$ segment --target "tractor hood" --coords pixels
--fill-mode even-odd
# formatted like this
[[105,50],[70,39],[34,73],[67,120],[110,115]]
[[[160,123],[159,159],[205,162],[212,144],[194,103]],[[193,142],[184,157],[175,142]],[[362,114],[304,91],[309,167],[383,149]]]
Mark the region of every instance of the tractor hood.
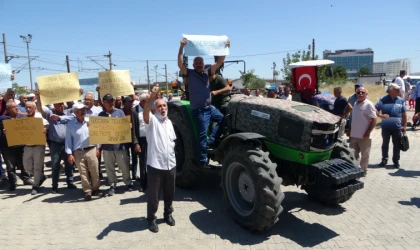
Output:
[[[229,102],[227,112],[230,116],[231,123],[231,127],[237,130],[247,132],[254,132],[266,136],[267,139],[275,143],[304,151],[319,150],[328,150],[337,138],[338,130],[342,123],[341,118],[330,113],[318,107],[297,102],[268,98],[249,97],[244,95],[234,95]],[[316,142],[320,140],[316,135],[322,135],[323,141],[324,139],[329,142],[324,145],[324,141]],[[329,139],[325,139],[326,135],[330,135]]]

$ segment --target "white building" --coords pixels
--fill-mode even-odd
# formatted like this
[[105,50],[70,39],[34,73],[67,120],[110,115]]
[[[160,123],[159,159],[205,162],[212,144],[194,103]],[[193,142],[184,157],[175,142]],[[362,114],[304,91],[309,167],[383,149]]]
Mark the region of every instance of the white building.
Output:
[[373,73],[385,73],[387,79],[392,79],[399,75],[400,70],[406,70],[406,74],[409,75],[411,70],[411,64],[409,60],[407,59],[397,59],[399,60],[394,60],[383,62],[374,62],[373,67]]

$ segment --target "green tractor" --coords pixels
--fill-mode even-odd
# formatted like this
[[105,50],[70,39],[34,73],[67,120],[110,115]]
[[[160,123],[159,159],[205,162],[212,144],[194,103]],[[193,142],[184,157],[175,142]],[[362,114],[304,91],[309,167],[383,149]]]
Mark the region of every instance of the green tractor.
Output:
[[[354,156],[354,152],[338,135],[342,125],[342,119],[318,107],[302,103],[277,99],[261,98],[230,93],[229,100],[223,107],[224,119],[222,140],[217,148],[208,149],[208,157],[213,161],[221,163],[222,189],[229,208],[236,221],[243,226],[253,231],[263,231],[273,226],[279,220],[284,196],[281,190],[281,185],[294,185],[301,186],[312,200],[328,205],[336,205],[350,199],[355,192],[363,187],[364,183],[358,180],[364,174]],[[189,101],[175,101],[168,104],[169,108],[168,115],[173,124],[177,137],[175,149],[176,153],[177,170],[176,185],[182,188],[192,188],[199,180],[201,170],[195,162],[198,148],[196,127],[192,115]],[[320,65],[309,65],[314,69]],[[301,78],[299,84],[305,85]]]

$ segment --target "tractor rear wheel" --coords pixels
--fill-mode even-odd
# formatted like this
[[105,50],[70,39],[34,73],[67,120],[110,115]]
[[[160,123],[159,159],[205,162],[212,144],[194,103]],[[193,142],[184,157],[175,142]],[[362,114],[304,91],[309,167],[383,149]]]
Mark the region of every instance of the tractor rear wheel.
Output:
[[194,135],[194,131],[189,130],[186,122],[190,121],[189,117],[183,117],[180,111],[176,109],[169,111],[169,118],[173,124],[175,132],[177,138],[175,142],[176,169],[177,173],[176,180],[176,186],[183,188],[190,188],[195,186],[199,180],[199,176],[200,172],[197,166],[194,165],[194,151],[195,144]]
[[277,165],[270,160],[269,153],[248,145],[241,145],[243,146],[232,147],[227,154],[223,163],[222,176],[222,184],[224,197],[227,201],[229,209],[237,222],[243,226],[253,231],[263,231],[273,226],[278,220],[279,215],[283,209],[280,203],[284,200],[284,195],[281,191],[280,187],[283,180],[277,175],[276,170]]

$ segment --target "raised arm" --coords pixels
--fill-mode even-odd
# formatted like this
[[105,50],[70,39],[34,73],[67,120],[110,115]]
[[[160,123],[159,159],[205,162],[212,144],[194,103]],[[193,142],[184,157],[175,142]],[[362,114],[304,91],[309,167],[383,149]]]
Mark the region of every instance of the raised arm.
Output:
[[187,43],[187,39],[185,38],[183,38],[180,43],[180,46],[178,56],[178,66],[183,75],[187,75],[187,69],[183,63],[183,50],[185,46]]
[[[213,75],[215,73],[218,68],[220,68],[223,63],[225,59],[225,56],[219,56],[217,62],[211,66],[210,71],[211,69],[210,75]],[[226,45],[228,47],[230,47],[230,40],[227,40]]]
[[151,95],[148,101],[145,106],[144,110],[143,111],[143,118],[145,123],[148,124],[149,124],[150,114],[152,108],[152,104],[155,99],[156,99],[158,91],[159,91],[159,86],[156,84],[157,85],[153,87]]
[[46,114],[42,107],[42,101],[41,103],[40,93],[38,89],[37,88],[34,92],[37,100],[36,105],[37,111],[40,112],[43,117],[47,116],[46,115]]

